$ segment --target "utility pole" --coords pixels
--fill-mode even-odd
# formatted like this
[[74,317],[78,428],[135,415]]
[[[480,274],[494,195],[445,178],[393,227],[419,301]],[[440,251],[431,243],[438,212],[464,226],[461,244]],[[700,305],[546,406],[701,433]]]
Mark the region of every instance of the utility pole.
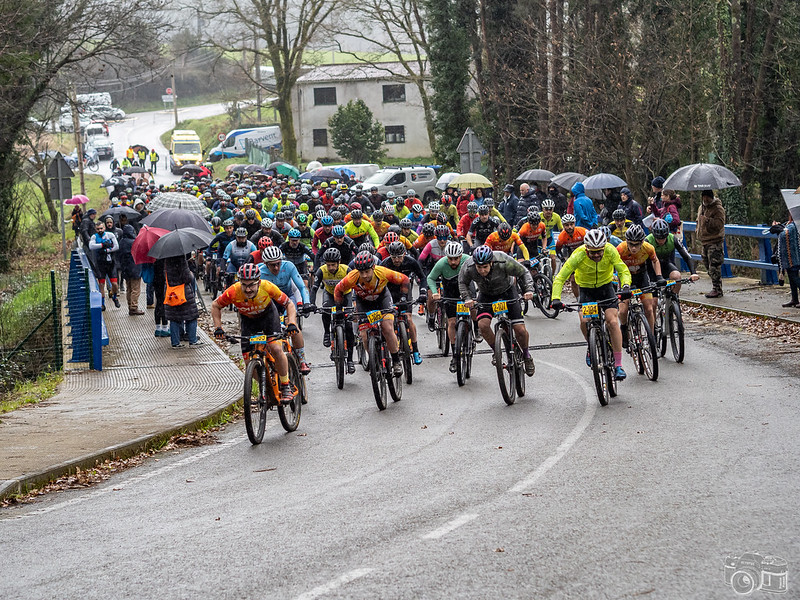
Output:
[[171,84],[173,99],[173,108],[174,114],[175,128],[179,127],[178,126],[178,114],[177,101],[178,97],[175,82],[174,72],[171,76]]
[[77,161],[81,194],[86,195],[84,171],[84,159],[83,161],[84,152],[78,112],[77,96],[75,83],[70,89],[70,103],[72,107],[72,113],[73,129],[76,143]]
[[262,122],[261,106],[262,102],[261,71],[260,54],[258,50],[258,37],[254,36],[254,61],[255,67],[256,89],[257,117],[258,124]]

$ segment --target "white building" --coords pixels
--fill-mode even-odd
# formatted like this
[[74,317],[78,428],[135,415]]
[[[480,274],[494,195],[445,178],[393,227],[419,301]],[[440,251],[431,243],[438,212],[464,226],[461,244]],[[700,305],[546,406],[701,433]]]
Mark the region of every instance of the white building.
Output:
[[380,68],[363,64],[340,64],[319,66],[301,76],[296,83],[292,98],[295,129],[298,141],[298,151],[304,161],[322,159],[341,160],[332,145],[328,130],[328,120],[336,111],[338,106],[357,99],[362,99],[372,112],[375,119],[384,126],[387,156],[395,158],[429,157],[432,153],[425,123],[421,99],[416,84],[406,83],[392,73],[402,74],[404,70],[400,63],[382,63]]

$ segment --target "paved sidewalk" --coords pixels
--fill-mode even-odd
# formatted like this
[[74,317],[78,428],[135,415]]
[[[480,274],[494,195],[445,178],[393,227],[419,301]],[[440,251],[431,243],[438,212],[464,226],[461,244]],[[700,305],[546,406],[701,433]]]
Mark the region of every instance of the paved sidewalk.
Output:
[[228,357],[204,332],[198,329],[198,337],[205,343],[201,346],[172,349],[169,338],[154,338],[153,310],[148,310],[144,316],[129,316],[126,305],[117,310],[110,301],[105,316],[111,342],[104,350],[104,371],[67,371],[56,395],[44,402],[17,410],[0,417],[0,498],[40,484],[80,467],[87,468],[110,456],[127,456],[146,448],[148,443],[198,423],[226,409],[241,397],[243,374]]

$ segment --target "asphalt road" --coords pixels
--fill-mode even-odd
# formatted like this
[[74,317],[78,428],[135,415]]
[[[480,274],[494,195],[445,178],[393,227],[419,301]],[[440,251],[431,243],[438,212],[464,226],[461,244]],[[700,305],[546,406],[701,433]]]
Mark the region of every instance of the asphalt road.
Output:
[[[429,357],[415,372],[415,385],[406,387],[403,400],[380,413],[373,402],[367,374],[360,370],[336,391],[316,317],[305,328],[310,357],[317,366],[310,377],[311,398],[297,433],[285,434],[272,414],[263,445],[250,447],[241,421],[226,428],[215,445],[171,454],[119,475],[95,489],[57,494],[37,504],[0,513],[0,549],[4,558],[0,587],[2,598],[491,598],[735,598],[723,579],[723,559],[754,550],[798,563],[798,420],[796,375],[732,354],[726,337],[690,332],[685,364],[665,360],[657,384],[632,373],[608,407],[599,407],[581,348],[536,351],[537,373],[528,383],[528,395],[509,408],[502,402],[487,354],[477,357],[475,377],[462,389],[447,370],[447,359]],[[573,314],[551,322],[538,315],[527,317],[534,344],[574,342],[579,336]],[[436,346],[432,335],[424,331],[421,346],[428,353]]]

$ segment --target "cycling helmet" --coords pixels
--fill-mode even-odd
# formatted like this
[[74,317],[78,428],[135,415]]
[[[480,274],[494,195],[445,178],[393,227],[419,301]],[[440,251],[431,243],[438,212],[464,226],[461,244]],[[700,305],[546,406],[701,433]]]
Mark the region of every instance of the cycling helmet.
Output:
[[634,223],[625,233],[625,237],[627,241],[634,242],[642,242],[646,238],[644,231],[640,225]]
[[302,234],[301,233],[299,229],[293,228],[288,232],[288,238],[299,239],[300,239]]
[[304,202],[299,205],[299,209],[300,211],[305,213],[309,211],[309,205],[306,203]]
[[555,207],[555,203],[551,198],[550,200],[549,198],[542,201],[541,206],[543,210],[550,209],[548,210],[553,210]]
[[438,213],[441,208],[440,202],[438,201],[432,201],[429,205],[429,211],[433,213]]
[[410,188],[409,188],[406,193],[406,197],[408,198],[412,198],[416,197],[416,192],[414,189]]
[[659,238],[664,238],[668,236],[669,232],[669,227],[666,221],[662,219],[656,219],[651,228],[654,237]]
[[395,208],[393,204],[387,203],[387,204],[384,210],[385,210],[386,213],[390,214],[394,214],[395,210]]
[[442,212],[438,212],[440,213],[437,213],[436,218],[437,223],[442,224],[446,224],[448,219],[446,214]]
[[494,257],[493,251],[490,246],[485,245],[481,245],[474,249],[472,256],[473,262],[477,265],[481,265],[490,264]]
[[540,214],[536,211],[532,211],[528,213],[527,218],[527,222],[532,225],[534,226],[539,224],[541,220]]
[[326,215],[322,217],[320,221],[323,226],[328,226],[333,225],[334,221],[333,219],[330,215]]
[[255,219],[256,217],[256,213],[254,209],[249,209],[245,211],[245,217],[248,219]]
[[395,193],[392,191],[388,191],[386,195],[386,198],[389,200],[393,199],[395,197]]
[[368,251],[363,251],[358,253],[354,261],[354,265],[356,269],[360,271],[364,271],[370,269],[374,267],[376,262],[376,258]]
[[262,221],[261,225],[264,229],[268,230],[272,228],[274,224],[274,222],[269,218],[263,218]]
[[284,212],[283,211],[279,211],[275,213],[275,220],[285,220],[286,216]]
[[232,227],[234,224],[233,220],[229,218],[222,222],[223,227]]
[[576,222],[575,216],[572,214],[567,213],[562,216],[562,224],[573,224],[573,226]]
[[373,212],[372,217],[373,221],[378,222],[382,221],[383,217],[384,216],[382,211],[381,210],[377,210]]
[[423,209],[423,207],[419,204],[413,204],[412,207],[412,211],[414,211],[416,213],[421,213]]
[[327,214],[324,209],[319,209],[315,214],[316,218],[320,220],[324,218],[326,215]]
[[605,235],[607,240],[610,240],[611,236],[611,231],[609,227],[604,225],[603,226],[599,226],[598,229]]
[[324,189],[329,187],[327,182],[323,182],[321,183],[320,184],[320,188]]
[[400,222],[400,227],[403,229],[410,229],[413,225],[412,221],[408,218],[402,218]]
[[247,194],[247,198],[252,202],[254,202],[257,200],[257,196],[254,192],[250,192]]
[[350,205],[351,211],[358,210],[362,210],[362,206],[361,203],[357,202],[352,202]]
[[268,236],[263,236],[259,238],[258,243],[258,250],[264,251],[263,250],[268,246],[274,245],[273,244],[272,239]]
[[340,225],[337,225],[333,227],[332,231],[332,235],[335,237],[343,237],[345,236],[345,232],[344,227]]
[[280,248],[275,246],[267,246],[262,252],[262,258],[265,263],[271,263],[278,262],[283,260],[283,254]]
[[484,200],[484,204],[490,208],[490,209],[494,207],[494,200],[491,198],[485,198]]
[[315,191],[311,192],[311,197],[314,199],[318,199],[319,197],[319,192]]
[[371,253],[371,254],[375,254],[376,250],[373,245],[369,242],[364,242],[359,246],[358,250],[359,252],[363,251],[367,251]]
[[336,248],[331,247],[325,250],[322,257],[324,262],[332,262],[339,263],[341,260],[341,252]]
[[512,229],[508,223],[501,223],[497,230],[499,236],[501,240],[507,240],[511,238],[512,233]]
[[388,249],[390,256],[403,256],[406,252],[405,246],[402,241],[397,240],[388,245]]
[[394,232],[398,234],[402,233],[401,232],[401,229],[399,224],[393,224],[389,227],[388,232]]
[[448,239],[450,236],[450,229],[445,225],[437,225],[435,229],[435,235],[437,240]]
[[355,209],[357,210],[352,210],[350,214],[353,220],[360,219],[364,216],[361,210]]
[[306,185],[302,185],[300,189],[301,195],[308,195],[309,191],[309,189]]
[[490,207],[484,204],[483,204],[478,207],[478,214],[481,215],[489,215],[490,211]]
[[467,205],[467,210],[470,215],[475,215],[478,211],[478,207],[477,203],[473,202],[469,202]]
[[335,210],[331,212],[331,217],[335,220],[333,221],[338,221],[342,219],[343,217],[342,213],[338,210]]
[[430,238],[434,236],[435,231],[435,227],[433,223],[429,222],[423,225],[422,229],[422,233],[425,237]]
[[384,235],[383,240],[384,245],[387,246],[394,242],[399,240],[399,236],[396,232],[390,231]]
[[297,216],[297,220],[298,224],[307,224],[308,220],[308,215],[301,213],[301,214]]
[[256,264],[252,263],[246,263],[241,266],[238,271],[238,276],[240,280],[256,280],[261,278],[261,272],[259,268]]
[[454,258],[459,257],[463,254],[463,248],[461,244],[455,241],[450,241],[446,246],[444,252],[446,257],[450,258]]
[[619,208],[615,210],[614,210],[612,214],[613,221],[614,220],[624,220],[626,217],[626,211],[623,209]]
[[604,248],[607,242],[607,236],[599,229],[592,229],[586,233],[584,240],[584,244],[588,250],[599,250]]
[[[213,227],[217,228],[221,226],[222,224],[222,219],[218,217],[213,217],[210,222]],[[136,201],[138,202],[136,203],[140,202],[142,201]]]
[[247,237],[248,233],[247,229],[243,227],[240,227],[235,230],[235,237]]

